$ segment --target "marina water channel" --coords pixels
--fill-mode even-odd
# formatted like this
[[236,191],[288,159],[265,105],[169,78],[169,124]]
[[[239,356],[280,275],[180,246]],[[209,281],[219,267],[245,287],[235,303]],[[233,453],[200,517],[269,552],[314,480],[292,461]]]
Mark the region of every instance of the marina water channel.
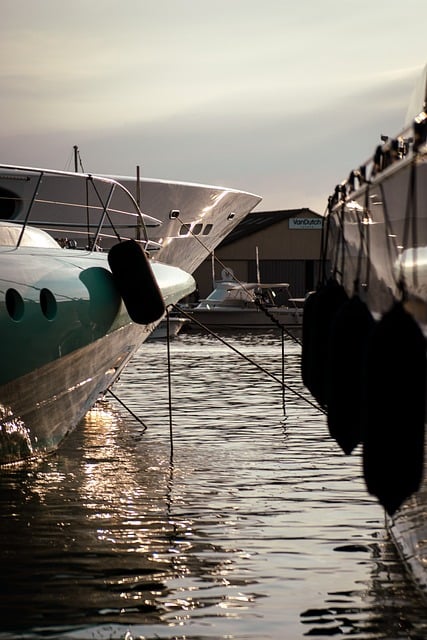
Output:
[[[369,639],[419,639],[427,637],[427,602],[408,578],[385,529],[383,511],[366,492],[360,470],[360,450],[346,458],[328,436],[324,414],[287,389],[284,412],[280,385],[212,336],[201,333],[183,333],[170,344],[173,453],[171,460],[167,347],[161,340],[144,344],[113,391],[146,425],[146,429],[112,396],[91,412],[56,454],[31,466],[3,469],[0,480],[0,550],[1,560],[0,639],[27,638],[101,639],[174,638],[183,640],[336,638]],[[227,334],[228,342],[281,379],[281,336],[268,332]],[[300,346],[285,341],[285,382],[307,398],[299,373]]]

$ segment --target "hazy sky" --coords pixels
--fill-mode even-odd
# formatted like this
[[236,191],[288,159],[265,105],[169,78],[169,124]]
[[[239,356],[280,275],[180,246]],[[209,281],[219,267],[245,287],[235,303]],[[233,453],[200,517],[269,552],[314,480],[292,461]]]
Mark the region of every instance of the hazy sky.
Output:
[[264,197],[259,210],[309,207],[321,213],[334,186],[373,152],[381,134],[395,135],[402,128],[412,88],[427,59],[427,0],[0,0],[0,85],[1,162],[71,170],[72,146],[78,144],[85,171],[134,175],[138,164],[146,176],[224,185],[254,192]]

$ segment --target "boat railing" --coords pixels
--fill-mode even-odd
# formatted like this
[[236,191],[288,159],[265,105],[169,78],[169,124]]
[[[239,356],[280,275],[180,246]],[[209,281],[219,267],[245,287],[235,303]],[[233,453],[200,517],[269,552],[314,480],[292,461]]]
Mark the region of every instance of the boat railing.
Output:
[[354,192],[366,185],[371,184],[373,180],[385,170],[406,158],[415,154],[426,153],[427,133],[427,116],[426,112],[421,112],[413,121],[411,125],[403,129],[397,136],[392,138],[386,135],[381,135],[381,144],[378,144],[373,154],[356,169],[352,170],[347,178],[335,187],[334,193],[329,198],[328,209],[332,210],[336,205],[351,197]]
[[0,165],[0,219],[22,225],[22,231],[18,241],[18,246],[22,239],[26,226],[34,226],[42,229],[54,237],[60,246],[71,248],[81,248],[93,251],[108,249],[111,245],[123,240],[133,239],[142,245],[147,251],[158,249],[157,243],[150,241],[146,228],[161,224],[159,220],[142,213],[134,197],[124,186],[113,179],[89,174],[75,173],[6,165]]

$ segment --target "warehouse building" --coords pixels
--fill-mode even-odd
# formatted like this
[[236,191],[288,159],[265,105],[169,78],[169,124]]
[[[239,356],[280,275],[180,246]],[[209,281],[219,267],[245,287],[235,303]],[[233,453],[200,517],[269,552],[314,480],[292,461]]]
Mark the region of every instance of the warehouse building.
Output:
[[220,280],[224,269],[231,269],[238,280],[244,282],[257,282],[257,263],[259,267],[260,282],[289,282],[291,296],[302,297],[316,286],[319,271],[322,227],[323,217],[307,208],[289,210],[266,212],[252,212],[227,236],[215,251],[215,261],[209,256],[194,274],[198,287],[200,297],[206,297],[213,288],[213,279]]

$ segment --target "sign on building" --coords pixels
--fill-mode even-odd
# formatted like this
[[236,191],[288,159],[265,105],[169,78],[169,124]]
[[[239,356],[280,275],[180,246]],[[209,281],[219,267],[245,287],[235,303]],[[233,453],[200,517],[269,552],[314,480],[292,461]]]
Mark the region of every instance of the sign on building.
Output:
[[310,218],[296,217],[294,218],[289,218],[289,229],[315,229],[320,230],[322,227],[323,218]]

